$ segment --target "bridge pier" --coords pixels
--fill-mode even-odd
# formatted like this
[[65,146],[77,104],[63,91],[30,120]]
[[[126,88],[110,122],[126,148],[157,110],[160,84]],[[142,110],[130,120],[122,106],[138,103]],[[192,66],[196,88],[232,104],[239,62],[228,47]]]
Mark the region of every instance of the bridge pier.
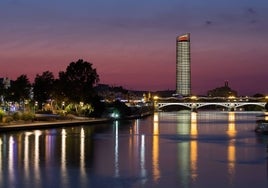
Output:
[[236,110],[235,108],[229,108],[228,111],[232,112]]
[[191,111],[193,112],[197,112],[197,104],[196,103],[192,103],[191,106]]
[[237,104],[233,103],[229,103],[228,106],[228,111],[236,111],[236,108]]

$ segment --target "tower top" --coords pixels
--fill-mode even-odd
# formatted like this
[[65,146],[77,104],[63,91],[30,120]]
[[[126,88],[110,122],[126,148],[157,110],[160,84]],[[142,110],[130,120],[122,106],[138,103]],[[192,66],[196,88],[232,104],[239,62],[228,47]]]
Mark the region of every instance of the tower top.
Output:
[[190,33],[186,33],[188,34],[184,34],[177,37],[177,41],[181,42],[182,41],[190,41]]

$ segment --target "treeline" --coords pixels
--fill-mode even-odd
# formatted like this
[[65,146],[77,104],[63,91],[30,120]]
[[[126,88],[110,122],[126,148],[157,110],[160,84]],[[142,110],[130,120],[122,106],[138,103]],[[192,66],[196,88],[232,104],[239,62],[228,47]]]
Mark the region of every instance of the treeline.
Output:
[[95,68],[92,67],[92,63],[79,59],[78,61],[69,63],[65,71],[60,71],[57,79],[51,71],[46,71],[41,74],[37,74],[32,84],[26,74],[23,74],[10,83],[10,87],[6,87],[2,82],[0,85],[1,108],[9,111],[15,108],[26,110],[35,110],[40,112],[58,110],[60,109],[75,113],[79,115],[90,116],[100,116],[104,107],[100,100],[100,98],[95,91],[94,87],[99,81],[99,76]]

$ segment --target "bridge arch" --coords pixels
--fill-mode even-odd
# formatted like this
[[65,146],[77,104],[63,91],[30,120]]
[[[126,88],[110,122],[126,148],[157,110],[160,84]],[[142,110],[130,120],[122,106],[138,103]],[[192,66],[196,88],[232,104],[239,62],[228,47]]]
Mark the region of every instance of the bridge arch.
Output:
[[236,107],[241,107],[249,105],[259,106],[264,108],[265,106],[265,104],[259,103],[240,103],[242,104],[237,104]]
[[219,106],[227,108],[230,108],[230,105],[227,103],[199,103],[201,104],[197,104],[196,110],[197,109],[207,106]]
[[192,106],[187,103],[159,103],[158,105],[158,109],[161,109],[168,106],[180,106],[188,108],[191,110],[192,108]]
[[160,109],[161,109],[168,106],[180,106],[188,108],[191,110],[196,110],[205,106],[209,106],[213,105],[217,106],[221,106],[230,110],[234,110],[237,108],[249,105],[261,106],[259,107],[265,108],[265,102],[160,102],[157,104],[157,108]]

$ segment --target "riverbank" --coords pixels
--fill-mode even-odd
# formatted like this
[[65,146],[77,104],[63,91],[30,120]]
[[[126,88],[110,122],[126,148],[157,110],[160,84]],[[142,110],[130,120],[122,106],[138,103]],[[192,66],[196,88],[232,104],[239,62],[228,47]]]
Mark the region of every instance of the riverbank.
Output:
[[11,131],[27,130],[34,129],[54,128],[58,128],[61,127],[78,125],[85,124],[83,125],[97,124],[109,122],[113,121],[111,119],[103,118],[91,118],[87,119],[83,118],[85,119],[81,119],[63,120],[46,121],[26,122],[17,122],[10,124],[4,124],[0,125],[0,132]]
[[[73,119],[64,120],[60,120],[54,119],[56,120],[40,121],[32,121],[34,122],[21,121],[5,124],[0,124],[0,132],[12,131],[29,130],[37,129],[52,128],[56,128],[70,126],[74,126],[83,124],[84,125],[100,124],[103,123],[112,122],[116,120],[123,120],[138,119],[146,117],[152,115],[152,113],[146,112],[148,113],[143,113],[138,115],[134,115],[123,118],[118,119],[104,118],[95,118],[75,117],[71,118]],[[48,117],[44,117],[43,119],[45,119]],[[41,119],[42,119],[42,118],[38,117]]]

